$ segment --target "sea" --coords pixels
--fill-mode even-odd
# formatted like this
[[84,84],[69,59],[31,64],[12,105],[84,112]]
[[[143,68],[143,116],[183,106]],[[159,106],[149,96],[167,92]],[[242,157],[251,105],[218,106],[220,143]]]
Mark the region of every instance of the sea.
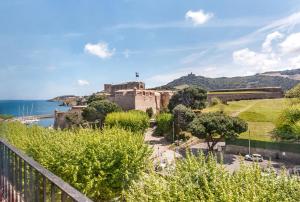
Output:
[[[18,117],[36,115],[42,115],[53,114],[55,110],[62,111],[66,111],[70,108],[66,106],[58,106],[62,103],[60,102],[50,102],[46,100],[0,100],[0,114],[13,115],[14,117]],[[37,122],[34,124],[37,124],[41,126],[48,127],[54,124],[54,119],[52,118],[49,118],[45,119],[41,119]]]

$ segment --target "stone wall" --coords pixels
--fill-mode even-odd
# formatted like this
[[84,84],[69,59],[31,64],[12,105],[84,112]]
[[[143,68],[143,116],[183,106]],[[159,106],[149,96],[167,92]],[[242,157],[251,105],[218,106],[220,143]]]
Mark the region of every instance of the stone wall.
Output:
[[120,91],[122,92],[117,92],[113,95],[107,98],[111,101],[115,103],[120,106],[123,110],[128,110],[135,109],[135,93],[132,91]]
[[120,90],[139,89],[145,89],[145,83],[141,82],[126,82],[128,83],[116,84],[115,85],[109,84],[104,84],[104,91],[108,93],[113,94],[117,91]]
[[[257,88],[253,89],[243,89],[227,90],[223,90],[209,91],[213,94],[208,94],[207,96],[208,102],[211,102],[212,98],[216,97],[218,98],[225,103],[229,101],[249,100],[256,99],[272,99],[281,98],[284,96],[283,91],[279,88]],[[254,92],[249,92],[249,91],[253,91]]]
[[146,111],[147,108],[152,108],[154,112],[154,114],[158,113],[162,108],[166,108],[168,105],[170,99],[173,94],[171,91],[164,91],[146,90],[142,90],[133,89],[129,90],[121,90],[117,91],[108,98],[110,101],[114,102],[120,106],[123,110],[130,110],[134,109],[139,110]]
[[[284,152],[284,151],[268,149],[256,148],[251,148],[251,152],[252,154],[255,153],[260,154],[266,159],[270,159],[268,158],[275,159],[279,159],[291,162],[295,164],[300,164],[300,153]],[[248,154],[248,147],[235,145],[226,145],[225,150],[226,153],[235,154],[241,154],[243,155]]]

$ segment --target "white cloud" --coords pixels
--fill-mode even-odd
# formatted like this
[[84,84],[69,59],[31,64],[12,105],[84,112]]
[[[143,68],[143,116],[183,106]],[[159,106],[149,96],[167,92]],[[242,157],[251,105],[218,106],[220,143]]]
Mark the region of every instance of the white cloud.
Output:
[[249,67],[257,72],[260,72],[272,70],[277,67],[280,66],[280,57],[273,53],[268,54],[260,53],[252,51],[247,48],[236,51],[234,51],[232,55],[233,56],[233,60],[235,63],[240,65]]
[[265,37],[266,33],[274,32],[278,31],[288,33],[297,25],[300,24],[300,11],[292,14],[283,18],[276,20],[258,29],[251,33],[237,39],[219,44],[218,47],[222,49],[227,49],[233,47],[240,47],[243,45],[249,44],[256,41],[260,40]]
[[115,50],[116,49],[109,50],[108,45],[108,44],[104,42],[101,42],[97,44],[93,44],[89,43],[85,45],[84,50],[89,53],[97,56],[103,59],[109,58],[114,54]]
[[90,84],[87,80],[78,80],[77,82],[79,86],[86,86]]
[[296,33],[294,33],[290,35],[281,43],[279,45],[283,54],[294,53],[299,53],[300,51],[300,32]]
[[267,35],[267,36],[263,44],[262,45],[262,50],[265,52],[271,52],[272,50],[272,42],[275,40],[283,38],[284,36],[283,34],[277,31],[276,31],[272,33]]
[[197,11],[193,11],[189,10],[186,14],[185,16],[186,20],[192,21],[195,26],[201,25],[205,23],[210,19],[213,17],[213,13],[206,13],[202,10]]

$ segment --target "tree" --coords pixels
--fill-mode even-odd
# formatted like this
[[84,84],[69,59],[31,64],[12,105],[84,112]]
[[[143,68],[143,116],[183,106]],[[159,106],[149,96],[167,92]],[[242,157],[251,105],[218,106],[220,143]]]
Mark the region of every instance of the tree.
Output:
[[82,115],[84,119],[90,122],[99,122],[101,127],[107,114],[109,113],[122,111],[122,109],[116,104],[107,100],[101,100],[99,101],[95,101],[91,103],[84,109],[83,110]]
[[172,97],[170,100],[168,107],[171,112],[178,104],[181,104],[192,109],[202,109],[206,106],[205,105],[207,98],[207,92],[204,90],[200,88],[196,87],[189,87],[179,91],[174,95]]
[[300,83],[298,84],[291,89],[286,92],[285,97],[290,98],[300,98]]
[[300,105],[298,104],[299,105],[294,105],[287,108],[283,110],[279,116],[279,117],[276,122],[276,127],[274,131],[274,135],[276,139],[288,140],[292,140],[299,141],[300,139]]
[[227,138],[233,139],[237,138],[240,133],[247,131],[247,123],[243,120],[239,118],[235,117],[231,117],[222,113],[217,112],[215,113],[210,113],[202,114],[193,120],[189,125],[189,129],[192,134],[200,138],[204,138],[207,144],[209,151],[213,151],[214,146],[222,139],[229,139]]
[[91,97],[90,95],[87,101],[87,104],[89,104],[95,101],[98,101],[107,99],[106,95],[104,94],[102,94],[98,95],[94,93],[93,95],[92,93]]
[[179,134],[179,132],[184,131],[186,131],[188,128],[188,126],[193,120],[196,116],[196,114],[189,108],[181,104],[178,104],[173,110],[173,114],[175,125],[175,130],[176,134]]

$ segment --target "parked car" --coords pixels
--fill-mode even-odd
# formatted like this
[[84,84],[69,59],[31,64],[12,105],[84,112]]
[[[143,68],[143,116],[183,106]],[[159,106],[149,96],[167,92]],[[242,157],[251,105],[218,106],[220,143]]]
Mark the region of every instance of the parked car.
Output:
[[296,166],[294,167],[290,170],[290,174],[296,175],[300,176],[300,166]]
[[259,154],[249,154],[245,155],[245,160],[249,161],[262,162],[263,162],[263,157]]

